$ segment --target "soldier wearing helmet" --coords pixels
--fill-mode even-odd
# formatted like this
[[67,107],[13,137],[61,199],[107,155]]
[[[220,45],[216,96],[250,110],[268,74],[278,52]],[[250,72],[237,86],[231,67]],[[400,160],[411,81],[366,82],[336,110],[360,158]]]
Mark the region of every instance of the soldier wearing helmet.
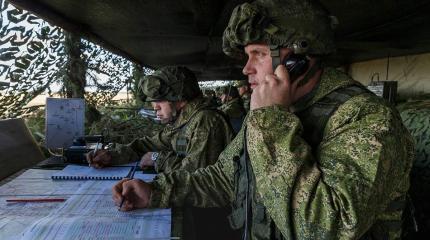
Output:
[[[232,139],[233,133],[227,118],[207,99],[203,98],[194,73],[185,67],[167,66],[159,69],[150,75],[145,76],[140,83],[140,88],[146,100],[151,103],[159,119],[167,125],[163,130],[153,136],[143,136],[126,145],[118,144],[113,144],[109,150],[100,150],[94,157],[92,153],[88,154],[88,161],[95,167],[102,167],[113,164],[120,164],[135,161],[142,156],[141,167],[155,165],[156,171],[160,173],[166,173],[178,170],[194,171],[200,168],[214,164],[217,160],[220,153]],[[215,232],[214,236],[222,238],[230,233],[227,218],[228,209],[211,210],[186,207],[173,208],[174,219],[173,235],[189,239],[199,239],[203,236],[198,232],[205,230]],[[217,235],[219,228],[226,230]],[[201,214],[211,217],[202,219]]]
[[242,100],[237,89],[234,86],[230,85],[228,86],[224,86],[221,90],[221,94],[220,98],[222,103],[223,103],[218,109],[225,113],[229,118],[231,124],[235,133],[238,133],[242,125],[243,120],[246,114],[246,112],[243,106]]
[[[139,192],[141,207],[166,207],[172,204],[181,205],[185,202],[204,207],[231,204],[233,211],[229,219],[233,228],[242,230],[244,239],[399,239],[401,235],[402,212],[409,183],[408,176],[414,154],[413,140],[402,124],[398,113],[392,106],[340,71],[326,66],[325,57],[335,51],[332,27],[335,23],[328,13],[317,1],[301,0],[260,0],[252,3],[245,3],[235,8],[223,37],[223,49],[226,54],[235,57],[248,57],[243,70],[253,91],[251,97],[251,109],[246,118],[243,127],[231,144],[221,154],[217,163],[203,170],[192,173],[162,175],[151,184],[142,184],[133,190]],[[113,199],[118,203],[121,198],[122,186],[116,185],[113,190]]]
[[250,107],[250,100],[251,96],[249,84],[248,84],[247,80],[240,80],[236,85],[238,91],[243,103],[243,106],[246,112],[248,112]]

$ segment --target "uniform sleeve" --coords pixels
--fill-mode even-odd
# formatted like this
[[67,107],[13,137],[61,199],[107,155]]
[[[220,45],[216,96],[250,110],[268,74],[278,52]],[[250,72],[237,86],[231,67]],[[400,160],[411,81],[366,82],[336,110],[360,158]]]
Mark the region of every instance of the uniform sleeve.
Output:
[[247,139],[249,155],[256,179],[256,191],[277,227],[287,239],[357,239],[365,233],[387,206],[388,202],[404,194],[408,187],[408,174],[411,162],[409,160],[413,147],[408,134],[403,127],[397,114],[388,107],[375,103],[364,96],[357,96],[341,106],[327,124],[323,140],[318,149],[314,149],[317,155],[312,156],[312,148],[301,138],[302,127],[299,119],[293,114],[274,106],[251,111],[247,123]]
[[191,173],[184,170],[179,170],[166,174],[159,174],[156,179],[152,184],[153,190],[150,202],[150,207],[156,208],[179,207],[185,205],[199,207],[225,207],[233,200],[233,162],[232,157],[238,156],[241,149],[243,141],[241,135],[241,131],[238,135],[220,155],[216,163],[205,168],[201,168],[196,171]]
[[128,144],[114,144],[111,148],[110,152],[112,156],[113,164],[122,164],[130,162],[137,161],[147,152],[154,151],[166,151],[170,150],[170,139],[174,133],[170,130],[168,126],[161,131],[151,137],[147,136],[134,140]]
[[190,132],[189,139],[186,150],[187,154],[185,158],[181,160],[181,164],[180,168],[192,172],[200,168],[213,164],[217,161],[220,154],[231,141],[233,137],[232,131],[228,124],[220,114],[217,114],[212,111],[201,111],[201,117],[197,117],[187,129]]
[[154,164],[155,170],[157,173],[174,171],[174,170],[179,168],[181,163],[180,162],[176,153],[172,151],[160,151],[159,154],[158,158]]

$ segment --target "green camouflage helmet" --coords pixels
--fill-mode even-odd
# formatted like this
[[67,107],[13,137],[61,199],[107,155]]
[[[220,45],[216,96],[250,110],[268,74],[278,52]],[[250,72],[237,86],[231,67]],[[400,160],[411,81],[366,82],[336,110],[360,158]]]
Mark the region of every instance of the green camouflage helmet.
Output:
[[237,80],[234,85],[236,86],[234,87],[240,88],[238,87],[248,86],[249,88],[249,84],[247,80]]
[[159,69],[152,74],[143,77],[139,84],[141,90],[146,97],[146,101],[150,102],[155,101],[161,101],[165,100],[173,102],[187,100],[191,100],[203,95],[200,89],[196,78],[193,72],[186,67],[176,66],[167,66]]
[[238,91],[236,87],[232,85],[228,85],[226,86],[225,86],[220,89],[221,95],[224,94],[231,97],[235,98],[240,96]]
[[233,11],[228,25],[223,34],[223,51],[228,55],[234,57],[244,57],[244,47],[251,43],[266,43],[272,48],[289,47],[297,54],[322,55],[330,54],[335,51],[334,34],[333,28],[337,21],[335,17],[331,16],[318,1],[300,0],[258,0],[252,3],[245,3],[236,7]]

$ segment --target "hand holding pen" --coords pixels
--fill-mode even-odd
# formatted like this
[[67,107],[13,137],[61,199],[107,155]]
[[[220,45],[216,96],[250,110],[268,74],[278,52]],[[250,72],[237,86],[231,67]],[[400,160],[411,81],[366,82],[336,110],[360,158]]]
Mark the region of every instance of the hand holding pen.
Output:
[[[133,168],[132,172],[131,173],[127,178],[131,180],[132,179],[134,178],[134,175],[138,167],[139,162],[136,162],[136,164]],[[121,202],[118,209],[119,210],[121,209],[123,205],[126,198],[125,199],[124,194],[121,201]]]
[[97,151],[100,149],[103,149],[103,144],[102,144],[99,142],[97,142],[96,146],[93,152],[93,157],[97,155]]
[[[138,208],[147,208],[149,205],[149,200],[151,195],[152,189],[151,185],[150,185],[145,182],[141,180],[137,179],[126,178],[117,183],[112,189],[112,197],[119,210],[123,211],[127,211]],[[134,177],[134,174],[137,168],[138,161],[130,177]]]
[[88,163],[90,167],[101,168],[112,165],[112,159],[111,155],[108,150],[103,149],[103,144],[102,146],[99,142],[95,149],[87,154],[86,153],[86,158]]

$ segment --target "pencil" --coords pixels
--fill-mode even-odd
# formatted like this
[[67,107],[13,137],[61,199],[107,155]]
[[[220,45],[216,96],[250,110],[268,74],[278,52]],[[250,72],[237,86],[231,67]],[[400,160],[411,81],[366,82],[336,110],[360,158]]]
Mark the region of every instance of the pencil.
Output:
[[62,202],[66,200],[67,199],[61,198],[24,198],[22,199],[7,199],[6,202]]
[[[135,178],[134,177],[134,175],[138,167],[138,165],[140,161],[137,161],[129,177],[131,179]],[[122,197],[121,203],[120,204],[118,208],[119,211],[122,207],[124,203],[125,199],[125,197]]]

